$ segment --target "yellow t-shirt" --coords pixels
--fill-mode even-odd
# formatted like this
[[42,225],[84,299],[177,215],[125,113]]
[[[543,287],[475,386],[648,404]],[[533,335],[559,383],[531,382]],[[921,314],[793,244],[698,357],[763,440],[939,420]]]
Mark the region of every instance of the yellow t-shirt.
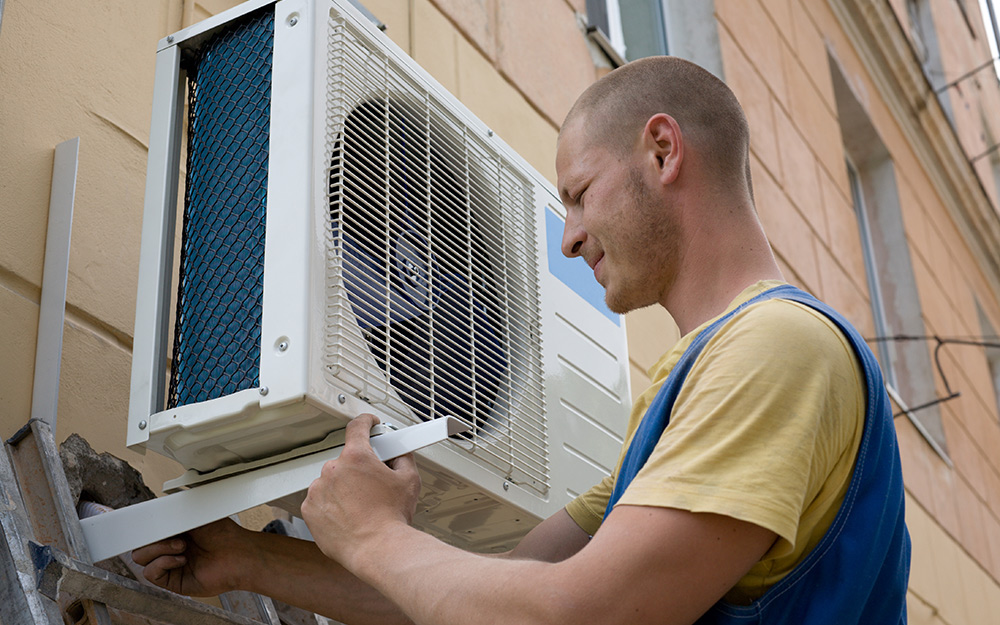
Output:
[[[776,299],[754,304],[726,323],[705,347],[693,365],[673,407],[670,422],[648,460],[620,499],[621,504],[667,507],[730,516],[774,531],[779,539],[725,598],[732,603],[750,603],[793,569],[820,540],[837,513],[848,486],[864,426],[865,388],[863,373],[849,342],[824,315],[797,303]],[[653,384],[635,401],[618,467],[643,415],[675,364],[693,340],[714,318],[686,335],[649,370]],[[613,474],[569,504],[566,509],[578,525],[592,535],[598,529],[619,468]],[[745,289],[725,312],[782,282],[764,281]]]

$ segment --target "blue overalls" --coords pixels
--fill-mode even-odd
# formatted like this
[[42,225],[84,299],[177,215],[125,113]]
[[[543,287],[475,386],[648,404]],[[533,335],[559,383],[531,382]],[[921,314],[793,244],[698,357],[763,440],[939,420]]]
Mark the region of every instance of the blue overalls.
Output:
[[700,625],[786,624],[791,625],[894,625],[906,623],[905,599],[910,559],[910,541],[904,522],[904,501],[902,475],[892,416],[879,365],[861,336],[839,313],[810,295],[790,285],[781,285],[750,299],[703,330],[681,356],[648,409],[626,453],[605,515],[605,519],[650,455],[669,422],[672,408],[689,370],[707,343],[726,322],[750,305],[775,297],[807,305],[829,318],[849,340],[864,370],[867,393],[865,423],[853,475],[840,510],[819,544],[793,570],[750,606],[736,606],[720,601],[696,622]]

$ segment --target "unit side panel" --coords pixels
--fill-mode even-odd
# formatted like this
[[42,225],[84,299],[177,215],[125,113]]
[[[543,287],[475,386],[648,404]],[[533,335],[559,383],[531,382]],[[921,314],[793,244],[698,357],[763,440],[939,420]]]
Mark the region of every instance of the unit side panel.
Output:
[[314,60],[316,23],[304,0],[286,0],[275,5],[273,69],[272,76],[264,282],[264,303],[261,333],[260,386],[269,390],[259,400],[263,409],[303,400],[306,393],[306,379],[310,348],[308,325],[308,294],[313,283],[311,270],[313,198],[313,106],[317,75]]
[[624,326],[620,318],[607,310],[598,298],[591,282],[596,283],[590,269],[582,259],[565,259],[560,250],[563,223],[562,208],[551,192],[540,213],[544,223],[542,277],[547,403],[552,462],[553,505],[563,506],[573,497],[585,491],[611,473],[619,457],[630,406],[627,347]]

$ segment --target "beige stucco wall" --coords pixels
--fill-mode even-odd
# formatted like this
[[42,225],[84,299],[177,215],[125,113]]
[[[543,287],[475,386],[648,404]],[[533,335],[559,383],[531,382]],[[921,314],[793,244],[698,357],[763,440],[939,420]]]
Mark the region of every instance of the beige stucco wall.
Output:
[[168,28],[180,26],[171,16],[171,3],[29,2],[5,2],[0,48],[0,198],[3,226],[0,230],[0,394],[0,423],[5,437],[29,419],[36,332],[54,145],[73,137],[81,137],[67,293],[67,312],[59,403],[58,438],[78,430],[98,449],[115,451],[158,481],[167,476],[167,461],[150,456],[145,458],[123,450],[122,434],[127,405],[137,266],[155,43]]
[[[124,449],[133,316],[155,44],[164,35],[235,4],[229,0],[155,0],[109,3],[96,0],[6,1],[0,40],[0,210],[0,435],[8,435],[28,419],[53,147],[67,138],[81,137],[57,437],[79,432],[98,448],[128,459],[154,486],[177,473],[173,464],[153,454],[143,457]],[[859,237],[850,198],[828,58],[836,58],[895,161],[901,206],[928,331],[948,335],[979,335],[974,300],[981,304],[994,327],[1000,328],[1000,303],[921,162],[826,0],[715,0],[719,41],[727,79],[745,107],[752,126],[752,163],[758,209],[787,277],[838,307],[869,337],[873,331]],[[603,71],[581,34],[575,13],[584,10],[584,0],[368,0],[365,5],[387,25],[387,34],[551,181],[557,128],[575,97]],[[908,518],[914,542],[910,600],[912,623],[980,624],[1000,612],[1000,428],[992,383],[982,349],[952,347],[944,351],[945,370],[962,397],[943,406],[942,419],[954,468],[949,468],[905,419],[897,419],[908,497]],[[678,336],[665,312],[650,308],[632,313],[627,320],[634,394],[647,382],[644,372]],[[982,89],[953,94],[956,119],[959,135],[970,154],[978,150],[979,101],[991,111],[994,136],[1000,136],[1000,93]],[[953,77],[976,56],[975,45],[955,37],[942,53]],[[940,8],[942,29],[956,28],[954,14]]]

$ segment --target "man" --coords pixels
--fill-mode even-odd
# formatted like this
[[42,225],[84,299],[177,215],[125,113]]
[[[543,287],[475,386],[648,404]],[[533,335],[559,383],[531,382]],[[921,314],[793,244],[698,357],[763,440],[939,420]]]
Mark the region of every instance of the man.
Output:
[[206,595],[241,587],[352,623],[903,623],[908,556],[898,456],[877,366],[863,342],[837,314],[785,284],[754,210],[749,175],[748,128],[741,108],[727,86],[699,67],[673,57],[636,61],[607,75],[584,93],[566,118],[557,147],[558,189],[567,210],[562,252],[585,259],[604,288],[608,305],[618,313],[657,303],[669,310],[684,337],[651,371],[654,384],[634,406],[623,458],[615,474],[534,528],[510,555],[489,557],[463,552],[409,527],[420,485],[412,456],[381,465],[367,442],[375,418],[364,414],[349,424],[345,449],[311,487],[302,511],[317,544],[245,531],[221,522],[134,552],[150,580],[179,592]]

